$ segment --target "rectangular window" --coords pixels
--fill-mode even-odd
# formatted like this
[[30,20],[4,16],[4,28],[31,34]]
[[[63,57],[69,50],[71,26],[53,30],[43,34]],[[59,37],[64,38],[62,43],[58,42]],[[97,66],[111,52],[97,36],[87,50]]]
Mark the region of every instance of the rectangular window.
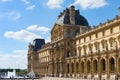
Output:
[[120,25],[119,27],[119,32],[120,30]]
[[97,43],[96,48],[96,50],[99,50],[99,45]]
[[84,38],[84,42],[86,42],[86,38]]
[[86,48],[84,48],[84,54],[86,54]]
[[66,32],[66,37],[69,38],[70,38],[71,34],[70,33],[70,29],[67,29]]
[[81,40],[79,38],[79,43],[81,43]]
[[112,35],[113,32],[113,28],[112,27],[110,31]]
[[81,48],[77,49],[79,50],[79,58],[81,55]]
[[105,31],[103,31],[103,36],[105,36]]
[[91,41],[91,34],[89,37]]
[[96,38],[98,38],[98,33],[96,33]]

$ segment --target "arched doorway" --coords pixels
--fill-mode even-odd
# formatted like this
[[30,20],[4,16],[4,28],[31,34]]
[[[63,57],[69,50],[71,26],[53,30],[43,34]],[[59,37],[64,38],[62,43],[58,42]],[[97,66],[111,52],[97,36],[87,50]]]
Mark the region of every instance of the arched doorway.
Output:
[[120,74],[120,59],[119,57],[118,63],[118,67],[119,69],[118,68]]
[[71,73],[74,73],[74,63],[72,63],[71,66]]
[[105,59],[102,59],[101,62],[101,72],[104,73],[105,73],[106,68]]
[[94,60],[93,63],[93,72],[96,73],[97,73],[98,69],[97,60]]
[[84,62],[82,60],[81,65],[81,73],[84,73]]
[[90,67],[91,69],[90,65],[90,61],[87,61],[87,73],[90,73]]
[[112,74],[115,70],[115,62],[114,58],[110,58],[109,61],[109,70]]
[[77,61],[76,66],[76,72],[78,75],[79,71],[79,63]]
[[69,62],[67,65],[67,71],[68,75],[70,70],[69,69]]

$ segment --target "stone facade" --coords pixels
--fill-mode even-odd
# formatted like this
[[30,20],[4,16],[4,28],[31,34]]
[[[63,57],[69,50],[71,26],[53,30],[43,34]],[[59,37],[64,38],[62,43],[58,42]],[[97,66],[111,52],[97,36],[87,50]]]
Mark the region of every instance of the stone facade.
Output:
[[46,75],[53,76],[64,77],[93,78],[99,78],[104,79],[108,78],[112,80],[120,73],[120,16],[116,16],[113,20],[108,20],[104,23],[101,23],[97,26],[90,27],[86,19],[81,15],[80,16],[79,10],[75,10],[74,6],[69,7],[71,8],[65,10],[59,15],[57,20],[54,25],[52,30],[51,31],[51,42],[46,44],[42,45],[42,48],[36,51],[33,50],[34,46],[31,44],[29,45],[28,56],[28,71],[34,70],[35,73],[39,75],[45,76]]

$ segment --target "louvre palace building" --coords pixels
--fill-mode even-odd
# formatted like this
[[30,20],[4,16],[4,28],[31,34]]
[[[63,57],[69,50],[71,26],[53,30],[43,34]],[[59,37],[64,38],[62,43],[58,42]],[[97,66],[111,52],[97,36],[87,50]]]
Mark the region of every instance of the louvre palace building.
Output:
[[96,26],[90,26],[86,18],[80,14],[79,10],[76,10],[74,6],[69,7],[71,8],[67,8],[61,12],[53,27],[51,31],[51,42],[46,44],[44,39],[39,39],[39,38],[34,40],[32,44],[31,42],[28,47],[29,47],[28,52],[28,71],[29,73],[32,69],[37,75],[44,76],[63,77],[80,78],[84,78],[105,79],[109,79],[113,80],[118,76],[120,75],[120,15],[116,15],[113,20],[105,20],[107,21]]

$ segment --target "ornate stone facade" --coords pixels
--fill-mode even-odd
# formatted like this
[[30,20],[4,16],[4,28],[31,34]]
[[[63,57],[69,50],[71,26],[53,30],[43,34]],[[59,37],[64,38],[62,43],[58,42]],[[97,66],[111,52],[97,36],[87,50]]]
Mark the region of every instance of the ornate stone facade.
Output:
[[113,79],[114,78],[118,75],[120,74],[120,16],[116,16],[113,20],[108,20],[104,23],[101,23],[97,26],[90,27],[86,19],[81,15],[80,16],[79,10],[75,10],[74,6],[69,7],[71,8],[65,10],[59,15],[57,20],[52,30],[51,31],[51,42],[43,45],[41,46],[43,47],[36,51],[33,50],[34,46],[31,44],[29,45],[28,58],[28,70],[29,72],[32,68],[36,74],[45,76],[46,75],[53,76],[66,77],[70,77],[95,78],[99,78],[104,79],[109,78]]

